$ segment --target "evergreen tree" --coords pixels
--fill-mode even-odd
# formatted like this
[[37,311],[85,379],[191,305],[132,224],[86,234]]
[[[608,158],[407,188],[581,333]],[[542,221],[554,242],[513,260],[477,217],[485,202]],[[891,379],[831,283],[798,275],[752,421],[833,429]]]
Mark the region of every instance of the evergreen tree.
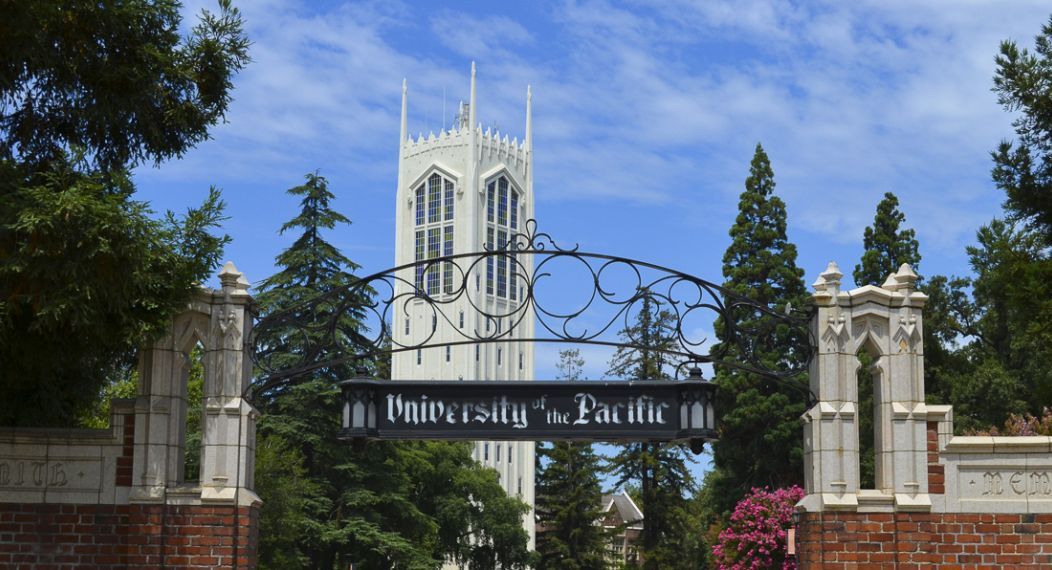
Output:
[[1024,221],[1043,236],[1046,243],[1052,243],[1052,146],[1049,142],[1052,131],[1052,32],[1052,16],[1036,38],[1034,53],[1025,48],[1020,49],[1015,42],[1008,40],[1002,42],[996,61],[997,70],[994,79],[994,89],[1002,106],[1009,111],[1018,111],[1022,114],[1013,123],[1018,141],[1002,141],[993,155],[994,161],[993,178],[998,187],[1005,191],[1007,199],[1005,206],[1011,218]]
[[[598,523],[603,513],[601,509],[602,491],[599,476],[601,471],[600,460],[590,443],[560,441],[538,446],[538,466],[536,490],[538,570],[604,570],[608,566],[606,560],[606,536]],[[580,380],[584,362],[578,349],[560,350],[559,378],[570,381]]]
[[[696,528],[687,494],[693,492],[695,483],[688,466],[688,451],[684,445],[639,442],[624,445],[619,453],[611,459],[608,469],[613,475],[616,488],[636,483],[640,490],[640,507],[644,514],[641,553],[644,569],[693,568],[697,566],[700,554],[698,543],[700,536]],[[667,368],[671,363],[667,354],[661,351],[675,347],[674,317],[644,290],[639,295],[639,308],[634,324],[619,332],[621,341],[631,346],[618,347],[609,364],[608,376],[634,380],[670,380]]]
[[[860,264],[856,265],[853,275],[856,286],[873,285],[880,286],[889,274],[895,271],[903,264],[908,264],[917,272],[920,260],[919,246],[913,229],[901,229],[906,217],[898,208],[898,199],[893,193],[887,192],[877,206],[873,225],[865,228],[863,238],[864,251]],[[860,479],[862,488],[872,489],[876,487],[874,446],[875,442],[874,376],[871,368],[877,356],[870,354],[864,348],[859,354],[860,365],[857,374],[859,406],[858,410],[860,442]],[[925,337],[925,347],[934,346],[938,337],[933,332]]]
[[[705,482],[711,517],[727,514],[750,489],[758,487],[780,488],[802,483],[802,430],[798,419],[805,410],[806,376],[776,382],[759,375],[719,366],[715,381],[719,387],[716,406],[722,415],[720,438],[714,445],[714,470],[707,475]],[[723,258],[724,287],[733,294],[771,308],[802,307],[810,301],[803,280],[803,271],[796,267],[796,248],[786,237],[786,208],[781,199],[774,195],[775,181],[767,155],[758,143],[739,203],[739,213],[730,231],[732,240]],[[752,343],[754,355],[763,365],[773,368],[799,365],[786,332],[778,329],[771,343]],[[716,333],[728,358],[738,354],[739,346],[729,341],[727,328],[722,320],[717,320]],[[756,313],[744,308],[732,315],[744,331],[758,325]]]
[[[264,502],[260,527],[282,530],[261,536],[260,557],[262,568],[300,567],[329,570],[355,564],[365,568],[433,568],[448,557],[474,568],[520,568],[528,561],[527,536],[520,523],[528,507],[502,491],[496,473],[473,462],[468,445],[427,442],[398,443],[371,443],[358,452],[337,440],[341,402],[336,383],[354,373],[349,364],[318,368],[310,377],[262,394],[259,439],[262,459],[256,477],[267,481],[259,489]],[[333,197],[324,178],[308,173],[305,183],[288,191],[301,199],[301,212],[280,230],[301,232],[293,244],[276,258],[280,271],[263,282],[257,299],[265,315],[275,313],[353,283],[356,265],[323,238],[323,232],[350,221],[330,207]],[[336,345],[357,342],[364,327],[362,305],[372,291],[361,291],[361,298],[349,298],[336,323],[333,339],[329,327],[313,326],[331,322],[339,303],[318,304],[294,317],[309,326],[270,327],[259,338],[274,366],[293,365],[306,357],[313,361],[326,360]],[[382,372],[384,361],[372,365]]]
[[[2,2],[0,22],[0,260],[0,389],[6,396],[0,403],[0,425],[63,425],[88,413],[93,401],[103,397],[108,381],[134,365],[134,351],[164,332],[172,315],[186,305],[198,283],[208,278],[218,261],[227,238],[213,234],[222,217],[222,202],[214,189],[201,207],[157,220],[146,203],[132,199],[136,191],[128,170],[135,165],[178,157],[208,137],[208,129],[222,120],[230,100],[231,78],[249,59],[240,14],[224,0],[218,13],[203,12],[196,27],[183,34],[178,2]],[[62,341],[62,358],[54,358],[55,339]]]
[[864,230],[863,240],[864,252],[860,264],[856,265],[853,275],[856,286],[873,285],[880,286],[888,275],[896,270],[904,263],[911,265],[914,271],[918,271],[920,259],[919,246],[913,229],[899,229],[905,220],[905,214],[898,209],[898,198],[888,191],[878,205],[873,224]]
[[[1001,46],[993,85],[1005,110],[1021,113],[1014,123],[1017,141],[1002,141],[993,155],[993,181],[1006,194],[1005,219],[995,219],[977,232],[978,244],[967,249],[974,275],[968,279],[935,277],[925,289],[930,298],[925,308],[925,369],[929,398],[954,405],[956,425],[963,430],[986,429],[1003,424],[1011,413],[1041,414],[1041,407],[1052,399],[1052,257],[1048,254],[1052,236],[1052,147],[1048,145],[1052,132],[1052,46],[1052,18],[1037,37],[1034,53],[1007,40]],[[934,355],[928,344],[928,331],[935,331],[944,340],[960,346]]]

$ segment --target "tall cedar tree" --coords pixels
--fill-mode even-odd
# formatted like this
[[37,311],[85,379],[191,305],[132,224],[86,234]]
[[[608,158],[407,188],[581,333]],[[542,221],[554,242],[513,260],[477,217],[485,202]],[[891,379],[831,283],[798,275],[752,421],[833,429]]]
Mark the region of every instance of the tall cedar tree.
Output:
[[[714,379],[718,386],[717,407],[722,413],[720,439],[714,446],[714,470],[705,478],[706,494],[712,501],[709,507],[717,515],[729,514],[734,505],[753,487],[779,488],[802,483],[802,430],[798,421],[806,406],[807,377],[789,378],[776,382],[757,375],[720,366]],[[805,306],[809,298],[803,282],[803,271],[796,266],[797,248],[786,238],[786,208],[781,199],[774,195],[775,182],[769,159],[758,143],[739,203],[739,213],[730,232],[732,240],[723,258],[724,287],[733,294],[782,311],[789,305],[798,308]],[[766,347],[756,344],[754,357],[770,368],[784,367],[799,357],[791,352],[789,339],[777,330],[776,341]],[[740,348],[729,339],[724,321],[717,320],[716,333],[728,357],[736,355]],[[756,324],[754,314],[745,310],[734,315],[741,329],[747,330]]]
[[[684,494],[694,492],[695,482],[688,466],[687,449],[681,444],[667,444],[640,442],[623,445],[618,454],[611,459],[608,468],[614,477],[615,488],[638,484],[644,520],[640,554],[646,569],[696,568],[700,557],[699,536],[692,517],[691,504]],[[667,370],[671,362],[664,350],[673,348],[676,342],[674,317],[645,291],[640,291],[638,301],[639,308],[634,324],[619,332],[621,341],[629,346],[618,347],[610,362],[607,376],[632,380],[670,380]]]
[[[606,558],[607,537],[598,522],[603,514],[601,509],[602,491],[599,476],[601,472],[600,458],[594,451],[591,442],[549,442],[538,449],[537,488],[537,550],[539,558],[536,568],[540,570],[605,570],[608,566]],[[560,350],[559,378],[570,381],[581,380],[581,372],[584,362],[578,349]]]
[[913,229],[900,229],[905,220],[905,214],[898,209],[899,203],[898,199],[892,192],[887,192],[877,206],[873,225],[865,228],[863,238],[864,251],[860,264],[856,265],[853,275],[856,286],[873,285],[880,286],[889,274],[895,271],[904,263],[910,264],[916,272],[920,263],[919,245]]
[[[226,238],[212,233],[222,218],[222,202],[214,189],[201,207],[157,220],[145,203],[133,199],[135,189],[127,170],[147,160],[156,163],[181,155],[208,137],[208,129],[224,118],[230,98],[232,76],[247,63],[247,43],[238,11],[222,0],[218,13],[203,12],[188,35],[180,31],[179,3],[134,0],[120,3],[0,2],[0,189],[0,323],[0,393],[0,425],[63,425],[87,414],[110,380],[132,365],[135,350],[162,332],[172,314],[187,303],[196,284],[207,279],[219,260]],[[61,358],[54,358],[55,339],[61,339]]]
[[[528,557],[521,520],[528,507],[503,493],[495,472],[479,467],[472,459],[467,444],[442,444],[431,442],[370,444],[359,452],[337,441],[339,397],[335,382],[354,372],[347,365],[318,369],[313,376],[264,395],[259,426],[261,461],[256,470],[264,503],[260,526],[276,531],[261,535],[260,562],[262,568],[345,568],[352,563],[368,568],[432,568],[448,557],[463,562],[470,568],[521,567]],[[323,176],[308,174],[305,183],[288,191],[302,197],[300,214],[283,226],[281,231],[301,231],[292,246],[278,256],[279,272],[263,282],[257,300],[264,315],[296,306],[306,300],[352,284],[357,266],[323,238],[322,232],[350,222],[329,206],[333,197]],[[278,367],[283,360],[294,362],[305,352],[332,348],[319,327],[273,329],[261,340]],[[359,299],[350,298],[347,311],[340,313],[335,332],[343,342],[355,342],[363,328],[363,305],[367,292]],[[334,316],[335,305],[323,305],[295,316],[303,323],[326,323]]]
[[[906,215],[898,209],[899,201],[893,193],[887,192],[877,206],[873,225],[865,228],[863,236],[864,251],[860,264],[856,265],[853,275],[856,286],[872,285],[880,286],[889,274],[895,271],[903,264],[909,264],[916,272],[919,268],[920,256],[914,229],[902,229]],[[859,354],[860,365],[857,374],[859,406],[860,462],[860,478],[862,488],[876,489],[874,444],[875,440],[874,376],[871,369],[876,356],[863,349]],[[926,349],[935,345],[937,338],[929,333],[925,345]]]

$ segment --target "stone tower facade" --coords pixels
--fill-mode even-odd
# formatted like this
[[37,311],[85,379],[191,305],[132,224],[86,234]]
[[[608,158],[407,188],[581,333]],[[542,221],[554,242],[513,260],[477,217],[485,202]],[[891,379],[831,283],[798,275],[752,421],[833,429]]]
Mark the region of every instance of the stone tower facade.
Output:
[[[444,256],[500,249],[533,218],[531,96],[527,87],[525,138],[522,142],[481,127],[476,118],[476,70],[472,63],[469,103],[461,105],[458,119],[453,127],[412,140],[407,133],[407,87],[403,82],[396,205],[395,266]],[[504,341],[399,351],[392,356],[392,378],[396,380],[526,380],[534,377],[533,344],[513,340],[533,337],[534,316],[519,309],[527,290],[522,276],[531,274],[529,256],[508,254],[405,270],[400,272],[394,295],[405,300],[392,316],[393,342],[396,348],[499,337]],[[475,442],[474,455],[479,462],[498,471],[503,489],[534,505],[534,442]],[[523,522],[534,548],[534,518],[531,512]]]

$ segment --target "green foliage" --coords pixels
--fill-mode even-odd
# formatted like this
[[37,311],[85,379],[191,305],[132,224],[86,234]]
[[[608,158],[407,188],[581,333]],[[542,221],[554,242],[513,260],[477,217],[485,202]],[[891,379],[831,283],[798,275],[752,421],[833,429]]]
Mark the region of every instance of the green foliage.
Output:
[[[864,252],[860,264],[856,265],[853,275],[856,286],[873,285],[880,286],[887,276],[904,264],[909,264],[914,271],[918,270],[920,261],[919,246],[914,230],[900,228],[905,221],[905,214],[898,209],[898,198],[889,191],[878,204],[873,225],[864,229],[863,242]],[[871,369],[876,357],[863,349],[859,354],[860,364],[857,375],[859,406],[860,462],[860,479],[862,488],[871,489],[876,488],[874,444],[875,433],[874,376]],[[928,335],[926,346],[934,344],[936,337]]]
[[967,248],[975,276],[971,279],[933,279],[927,290],[934,301],[929,312],[935,329],[960,338],[962,343],[950,356],[929,364],[926,357],[926,375],[930,375],[934,364],[938,382],[932,387],[933,397],[955,405],[955,425],[964,430],[982,429],[1001,424],[1013,413],[1040,413],[1042,404],[1052,400],[1052,329],[1052,261],[1048,258],[1043,237],[1034,231],[1000,220],[995,220],[977,232],[978,245]]
[[[717,369],[715,381],[719,387],[716,406],[721,412],[720,440],[714,446],[714,470],[708,474],[704,483],[711,502],[709,520],[728,515],[733,507],[751,488],[768,486],[774,488],[802,484],[802,432],[798,419],[805,410],[806,377],[790,378],[775,382],[757,375],[722,367]],[[786,237],[786,206],[774,193],[774,174],[763,147],[757,145],[739,204],[739,213],[730,231],[732,241],[723,258],[724,287],[732,293],[772,308],[803,307],[810,301],[803,280],[803,271],[796,266],[797,249]],[[765,365],[775,369],[799,358],[791,352],[788,331],[779,330],[774,333],[775,341],[765,346],[755,345],[756,357]],[[747,329],[757,324],[753,313],[744,310],[733,315],[741,327]],[[718,319],[715,329],[720,342],[728,341],[726,324]],[[732,358],[740,348],[733,342],[721,347]]]
[[[0,402],[0,425],[62,425],[93,402],[115,367],[130,366],[132,351],[165,329],[170,315],[185,304],[197,282],[203,280],[218,262],[226,238],[210,233],[222,219],[223,203],[214,189],[203,205],[180,218],[170,214],[163,220],[154,220],[145,204],[132,200],[133,186],[124,174],[81,173],[67,163],[57,162],[26,185],[0,180],[0,256],[6,260],[0,267],[0,336],[0,389],[8,396]],[[61,342],[61,358],[54,358],[56,342]]]
[[1025,221],[1048,241],[1052,236],[1052,145],[1049,140],[1052,133],[1052,17],[1036,38],[1034,51],[1019,48],[1014,41],[1003,41],[996,62],[997,67],[994,79],[994,90],[997,94],[999,103],[1007,110],[1022,113],[1013,123],[1018,138],[1015,142],[1004,140],[992,154],[994,161],[993,178],[998,187],[1006,192],[1007,200],[1005,206],[1011,218]]
[[129,367],[113,371],[113,375],[108,378],[107,382],[101,389],[97,399],[91,406],[80,411],[77,421],[77,426],[92,429],[108,429],[111,424],[111,403],[113,399],[124,398],[135,398],[137,394],[138,382],[138,373],[134,368]]
[[920,260],[919,246],[913,229],[899,229],[905,220],[905,214],[898,209],[898,198],[889,191],[878,205],[873,224],[864,230],[863,241],[864,253],[860,264],[856,265],[853,275],[856,286],[873,285],[880,286],[888,275],[896,270],[903,264],[908,264],[917,272]]
[[221,0],[219,14],[204,11],[188,36],[180,36],[180,3],[174,0],[108,3],[86,2],[25,2],[6,0],[0,5],[0,120],[0,159],[13,159],[32,168],[61,159],[65,153],[75,148],[89,149],[89,158],[101,171],[116,171],[150,159],[156,163],[179,156],[208,137],[208,129],[223,119],[231,97],[231,77],[248,62],[247,50],[249,43],[243,33],[240,13],[226,0]]
[[[126,169],[148,159],[156,163],[181,154],[207,137],[208,129],[222,119],[230,98],[231,77],[248,61],[239,13],[223,0],[218,14],[205,12],[189,36],[180,38],[177,1],[115,3],[2,2],[0,24],[0,260],[0,386],[6,397],[0,404],[0,425],[65,425],[88,410],[116,370],[131,367],[134,351],[164,329],[172,313],[187,302],[195,284],[204,280],[217,263],[227,238],[212,233],[222,218],[223,203],[214,189],[201,207],[157,222],[146,204],[133,200],[134,188]],[[61,343],[62,358],[54,358],[56,343]]]
[[[538,446],[538,466],[536,482],[536,493],[538,570],[603,570],[608,567],[605,559],[607,538],[601,526],[596,524],[603,514],[601,507],[602,491],[599,476],[601,472],[600,457],[594,452],[592,444],[560,441]],[[572,381],[580,380],[584,362],[578,349],[561,350],[558,365],[560,379]]]
[[[338,440],[341,399],[336,383],[354,373],[349,363],[318,369],[311,376],[262,394],[259,428],[260,442],[270,442],[274,456],[265,459],[256,476],[270,479],[260,490],[262,500],[261,527],[274,533],[261,539],[261,559],[269,568],[345,568],[352,563],[361,568],[435,568],[448,557],[474,569],[523,567],[528,560],[527,536],[521,522],[529,507],[516,498],[505,495],[496,472],[474,463],[468,445],[429,442],[371,443],[358,450]],[[306,183],[288,191],[301,199],[301,211],[280,230],[299,232],[293,244],[276,258],[280,271],[264,281],[257,299],[266,314],[284,310],[353,282],[355,265],[321,236],[324,231],[350,222],[330,207],[333,197],[324,178],[315,173],[306,176]],[[261,341],[275,353],[276,363],[295,360],[305,352],[328,346],[321,332],[304,335],[291,328],[270,330]],[[343,341],[356,342],[363,327],[360,306],[356,307],[341,314],[336,329]],[[326,322],[333,317],[334,306],[296,316],[306,322]],[[376,373],[384,373],[386,362],[375,363]]]
[[[695,482],[688,466],[690,460],[685,445],[639,442],[624,445],[616,456],[610,459],[608,470],[614,477],[614,487],[638,484],[645,521],[641,544],[641,556],[644,568],[695,568],[701,556],[700,537],[689,499],[685,495],[695,491]],[[618,348],[610,361],[607,376],[635,380],[661,380],[670,378],[667,368],[670,364],[669,357],[659,350],[672,348],[675,343],[673,316],[650,296],[642,293],[633,324],[620,332],[621,342],[635,346]]]

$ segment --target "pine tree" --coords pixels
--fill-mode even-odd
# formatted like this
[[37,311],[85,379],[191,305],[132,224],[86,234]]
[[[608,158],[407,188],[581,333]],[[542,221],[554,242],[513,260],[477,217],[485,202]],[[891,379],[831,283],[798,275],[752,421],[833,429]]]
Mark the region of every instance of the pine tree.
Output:
[[[606,568],[606,537],[600,524],[602,492],[599,476],[601,470],[600,459],[590,443],[560,441],[538,447],[538,466],[536,490],[538,570],[602,570]],[[571,381],[580,380],[584,363],[577,349],[561,350],[558,366],[560,379]]]
[[[715,381],[719,387],[717,409],[722,416],[719,442],[714,445],[714,470],[705,478],[706,496],[711,498],[713,515],[727,514],[751,488],[767,486],[778,488],[802,483],[802,431],[798,419],[805,410],[806,376],[775,381],[755,374],[718,366]],[[767,307],[778,308],[805,306],[809,299],[803,281],[803,271],[796,267],[796,248],[786,237],[786,208],[781,199],[774,195],[775,182],[772,167],[762,147],[758,143],[739,203],[739,213],[730,231],[732,240],[723,258],[724,287],[731,293]],[[754,355],[763,365],[774,368],[789,364],[798,365],[788,337],[776,330],[774,343],[753,345]],[[739,346],[730,341],[725,323],[718,319],[715,331],[729,359],[739,354]],[[757,325],[755,313],[743,309],[732,314],[741,330]]]
[[1006,211],[1013,220],[1021,220],[1042,235],[1046,244],[1052,243],[1052,146],[1048,143],[1052,132],[1052,91],[1049,86],[1052,75],[1052,16],[1036,38],[1034,53],[1025,48],[1021,49],[1011,40],[1002,42],[996,61],[997,68],[994,80],[994,89],[1002,106],[1009,111],[1018,111],[1022,114],[1013,123],[1018,141],[1002,141],[993,155],[994,161],[993,178],[998,187],[1006,192]]
[[856,286],[871,285],[880,286],[888,275],[896,270],[904,263],[909,264],[915,271],[919,271],[920,255],[914,229],[899,229],[905,220],[905,214],[898,209],[899,201],[893,193],[888,192],[878,205],[873,225],[865,229],[863,239],[864,253],[860,263],[855,267],[853,275]]
[[[694,528],[689,501],[684,494],[694,491],[695,483],[688,467],[689,459],[684,445],[640,442],[624,445],[619,453],[611,459],[608,469],[614,476],[616,488],[636,483],[639,487],[644,521],[641,548],[644,569],[692,568],[697,566],[697,540],[701,538]],[[606,376],[635,380],[669,380],[668,366],[673,363],[664,351],[673,348],[676,342],[673,316],[646,292],[642,290],[634,324],[619,332],[621,341],[629,346],[619,347],[611,359]]]
[[[264,502],[260,526],[278,531],[261,535],[260,568],[300,567],[329,570],[357,564],[367,568],[432,568],[449,558],[473,568],[522,568],[528,560],[527,535],[520,524],[529,507],[516,498],[505,495],[495,472],[473,462],[468,444],[429,442],[374,442],[359,451],[338,441],[340,396],[336,383],[355,373],[350,363],[319,368],[310,376],[263,393],[259,401],[263,414],[258,427],[261,460],[256,469]],[[257,299],[266,316],[353,284],[356,265],[322,237],[323,232],[350,222],[330,206],[333,197],[324,178],[315,173],[306,176],[306,183],[289,190],[289,194],[301,197],[301,212],[280,230],[301,232],[292,245],[277,257],[279,272],[264,281]],[[347,299],[345,310],[335,315],[339,303],[318,303],[296,315],[294,320],[311,325],[327,324],[337,316],[335,343],[326,326],[294,326],[262,328],[259,341],[266,349],[271,366],[293,366],[308,357],[320,362],[328,359],[334,344],[355,343],[362,331],[364,315],[361,306],[373,292],[364,290]],[[371,364],[376,373],[383,374],[387,360]]]
[[[873,285],[880,286],[889,274],[895,271],[903,264],[908,264],[917,272],[920,263],[919,245],[913,229],[901,229],[906,215],[898,209],[898,198],[888,191],[877,206],[873,225],[865,228],[863,238],[864,253],[860,263],[855,267],[853,275],[856,286]],[[857,373],[860,446],[860,480],[862,488],[872,489],[876,487],[874,446],[875,438],[875,420],[873,374],[871,368],[877,356],[870,354],[863,349],[859,354],[860,366]],[[932,334],[926,334],[925,347],[933,347],[938,339]]]

